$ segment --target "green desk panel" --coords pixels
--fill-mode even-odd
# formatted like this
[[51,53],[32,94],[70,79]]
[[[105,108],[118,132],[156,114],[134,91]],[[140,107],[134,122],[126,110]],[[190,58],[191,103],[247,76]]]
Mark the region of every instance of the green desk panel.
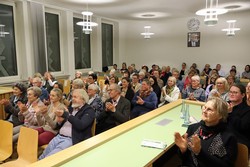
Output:
[[[174,132],[178,131],[182,134],[186,133],[187,128],[182,126],[184,120],[180,119],[180,115],[181,105],[180,105],[146,122],[127,132],[122,134],[115,138],[89,151],[62,165],[64,167],[80,166],[97,167],[101,167],[105,166],[112,167],[141,167],[146,165],[152,160],[156,157],[163,152],[163,150],[154,148],[142,147],[140,144],[143,139],[149,139],[162,141],[166,142],[169,147],[174,143]],[[195,119],[200,120],[201,114],[201,107],[198,105],[191,105],[190,103],[189,108],[191,117],[192,115]],[[158,125],[157,123],[164,119],[172,120],[168,124],[164,125]]]

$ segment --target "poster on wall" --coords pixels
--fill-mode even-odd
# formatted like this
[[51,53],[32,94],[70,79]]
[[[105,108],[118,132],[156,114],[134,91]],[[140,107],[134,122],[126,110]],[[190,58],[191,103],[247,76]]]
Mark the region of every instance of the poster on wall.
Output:
[[187,46],[190,47],[200,47],[200,32],[188,32],[187,37]]

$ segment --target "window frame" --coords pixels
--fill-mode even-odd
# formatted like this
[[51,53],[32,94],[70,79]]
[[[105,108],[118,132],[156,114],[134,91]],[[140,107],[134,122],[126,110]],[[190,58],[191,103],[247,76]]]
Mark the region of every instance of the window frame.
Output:
[[60,58],[61,67],[61,71],[54,71],[53,74],[56,75],[62,75],[66,73],[64,73],[65,71],[64,63],[65,61],[65,55],[62,48],[63,48],[63,43],[62,39],[63,41],[62,26],[62,13],[63,11],[49,7],[45,6],[44,9],[44,28],[45,44],[46,60],[46,69],[48,72],[48,61],[47,44],[46,29],[46,25],[45,14],[47,13],[54,14],[58,15],[59,27],[59,36]]
[[[112,67],[113,65],[114,63],[115,65],[116,60],[115,62],[115,55],[114,57],[115,53],[115,29],[116,27],[115,22],[109,20],[103,19],[102,18],[101,25],[104,23],[104,24],[108,24],[112,25],[112,45],[113,43],[112,50],[112,54],[113,52],[112,59],[113,63],[112,65],[111,65],[107,67]],[[101,44],[101,50],[102,48],[102,42]],[[103,54],[102,57],[100,58],[103,58]],[[102,37],[102,32],[101,35]],[[103,66],[103,61],[102,64]]]
[[20,54],[19,53],[21,50],[18,44],[18,37],[19,39],[18,35],[17,26],[18,28],[17,24],[16,11],[16,6],[14,2],[4,1],[3,0],[0,4],[4,5],[11,6],[13,10],[13,15],[14,31],[15,37],[14,42],[15,46],[16,58],[17,64],[16,62],[17,70],[17,75],[11,76],[0,77],[1,78],[0,83],[0,84],[5,83],[10,83],[18,81],[20,81],[22,76],[21,71],[22,71],[21,68]]
[[[88,72],[93,69],[93,57],[92,53],[93,55],[92,48],[92,43],[93,39],[92,41],[93,30],[90,34],[90,39],[89,43],[90,47],[90,68],[76,69],[75,62],[74,63],[74,70],[77,71]],[[74,13],[73,15],[73,19],[71,20],[73,20],[72,25],[73,23],[73,31],[74,29],[74,18],[77,18],[83,20],[83,18],[82,14],[78,13]],[[74,51],[74,57],[75,55],[75,49]]]

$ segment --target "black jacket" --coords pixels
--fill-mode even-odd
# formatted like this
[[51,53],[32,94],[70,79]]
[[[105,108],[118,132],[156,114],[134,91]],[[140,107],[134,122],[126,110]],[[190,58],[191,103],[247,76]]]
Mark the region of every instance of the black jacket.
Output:
[[91,137],[92,137],[91,130],[91,128],[95,118],[95,112],[93,108],[90,105],[86,104],[83,106],[82,106],[76,114],[75,116],[71,115],[71,114],[73,110],[70,106],[69,111],[70,112],[66,112],[66,110],[62,116],[64,118],[64,122],[61,124],[56,124],[58,125],[57,128],[61,128],[66,121],[69,121],[72,125],[72,139],[73,145],[78,143],[82,141]]

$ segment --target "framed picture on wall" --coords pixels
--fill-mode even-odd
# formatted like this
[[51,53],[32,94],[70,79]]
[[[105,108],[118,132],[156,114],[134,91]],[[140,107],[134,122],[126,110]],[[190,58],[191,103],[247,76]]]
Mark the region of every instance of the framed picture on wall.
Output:
[[200,32],[188,32],[187,37],[187,46],[190,47],[200,47]]

